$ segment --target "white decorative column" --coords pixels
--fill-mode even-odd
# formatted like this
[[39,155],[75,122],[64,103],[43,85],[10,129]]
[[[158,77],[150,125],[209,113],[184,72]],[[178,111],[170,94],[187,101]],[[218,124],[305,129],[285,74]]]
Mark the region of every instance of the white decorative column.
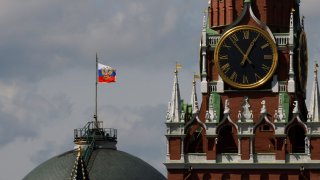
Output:
[[253,137],[250,137],[250,160],[253,160]]
[[170,157],[169,146],[169,141],[167,137],[166,140],[166,157],[169,161]]
[[217,92],[219,93],[223,93],[224,91],[224,83],[221,77],[220,78],[220,74],[218,77],[217,86]]
[[181,137],[181,149],[180,147],[181,151],[181,155],[180,160],[183,160],[184,158],[184,137]]
[[[208,91],[207,74],[207,70],[206,72],[207,66],[206,67],[207,58],[206,60],[207,39],[206,33],[207,21],[206,15],[205,15],[204,14],[203,20],[202,37],[202,43],[200,44],[201,48],[202,61],[201,83],[201,92],[203,93],[207,93]],[[206,14],[206,11],[205,13]]]
[[241,141],[239,137],[238,140],[238,155],[241,155]]
[[290,22],[289,39],[289,49],[290,61],[289,74],[288,72],[289,77],[288,84],[288,92],[290,93],[294,93],[295,91],[295,86],[294,75],[295,77],[293,66],[293,59],[294,51],[293,53],[294,47],[294,27],[293,14],[294,10],[292,10],[290,18]]

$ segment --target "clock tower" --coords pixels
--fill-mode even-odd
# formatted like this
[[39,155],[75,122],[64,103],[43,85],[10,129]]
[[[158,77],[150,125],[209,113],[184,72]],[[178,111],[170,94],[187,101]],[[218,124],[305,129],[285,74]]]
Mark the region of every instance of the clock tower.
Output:
[[213,179],[232,180],[281,180],[320,179],[320,124],[319,95],[317,75],[317,68],[314,69],[314,76],[309,111],[305,102],[308,65],[307,41],[304,29],[304,19],[300,17],[300,0],[210,0],[204,15],[199,57],[201,103],[197,99],[195,78],[192,84],[192,91],[190,105],[181,99],[178,80],[178,68],[175,69],[173,90],[166,117],[166,127],[167,151],[165,164],[168,172],[168,180],[196,179],[207,180]]

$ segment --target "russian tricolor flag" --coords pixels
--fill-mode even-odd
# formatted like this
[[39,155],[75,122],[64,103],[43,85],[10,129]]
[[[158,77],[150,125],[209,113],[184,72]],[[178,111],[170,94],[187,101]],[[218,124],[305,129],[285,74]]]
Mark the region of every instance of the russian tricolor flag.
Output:
[[101,83],[109,83],[116,82],[116,70],[113,68],[109,66],[108,66],[98,63],[98,82]]

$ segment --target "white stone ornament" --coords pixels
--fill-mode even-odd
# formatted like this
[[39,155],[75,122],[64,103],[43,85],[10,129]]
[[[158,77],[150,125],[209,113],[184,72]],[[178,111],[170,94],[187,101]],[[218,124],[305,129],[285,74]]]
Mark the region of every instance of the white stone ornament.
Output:
[[296,99],[293,104],[294,107],[292,112],[294,113],[292,114],[298,114],[299,112],[298,102]]
[[244,98],[244,101],[242,105],[242,110],[243,108],[242,113],[242,117],[241,115],[242,120],[247,120],[251,119],[251,115],[252,113],[250,111],[250,105],[248,101],[249,99],[246,95]]
[[264,104],[266,104],[265,100],[262,100],[261,104],[262,106],[260,113],[262,114],[266,114],[267,112],[266,105]]
[[230,114],[229,101],[227,98],[225,101],[224,114]]

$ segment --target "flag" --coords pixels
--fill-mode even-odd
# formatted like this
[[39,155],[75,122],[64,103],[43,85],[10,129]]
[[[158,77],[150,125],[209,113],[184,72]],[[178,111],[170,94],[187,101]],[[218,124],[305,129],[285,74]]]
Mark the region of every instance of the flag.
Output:
[[116,82],[116,70],[113,68],[109,66],[108,66],[98,63],[98,82],[101,83],[107,83]]

